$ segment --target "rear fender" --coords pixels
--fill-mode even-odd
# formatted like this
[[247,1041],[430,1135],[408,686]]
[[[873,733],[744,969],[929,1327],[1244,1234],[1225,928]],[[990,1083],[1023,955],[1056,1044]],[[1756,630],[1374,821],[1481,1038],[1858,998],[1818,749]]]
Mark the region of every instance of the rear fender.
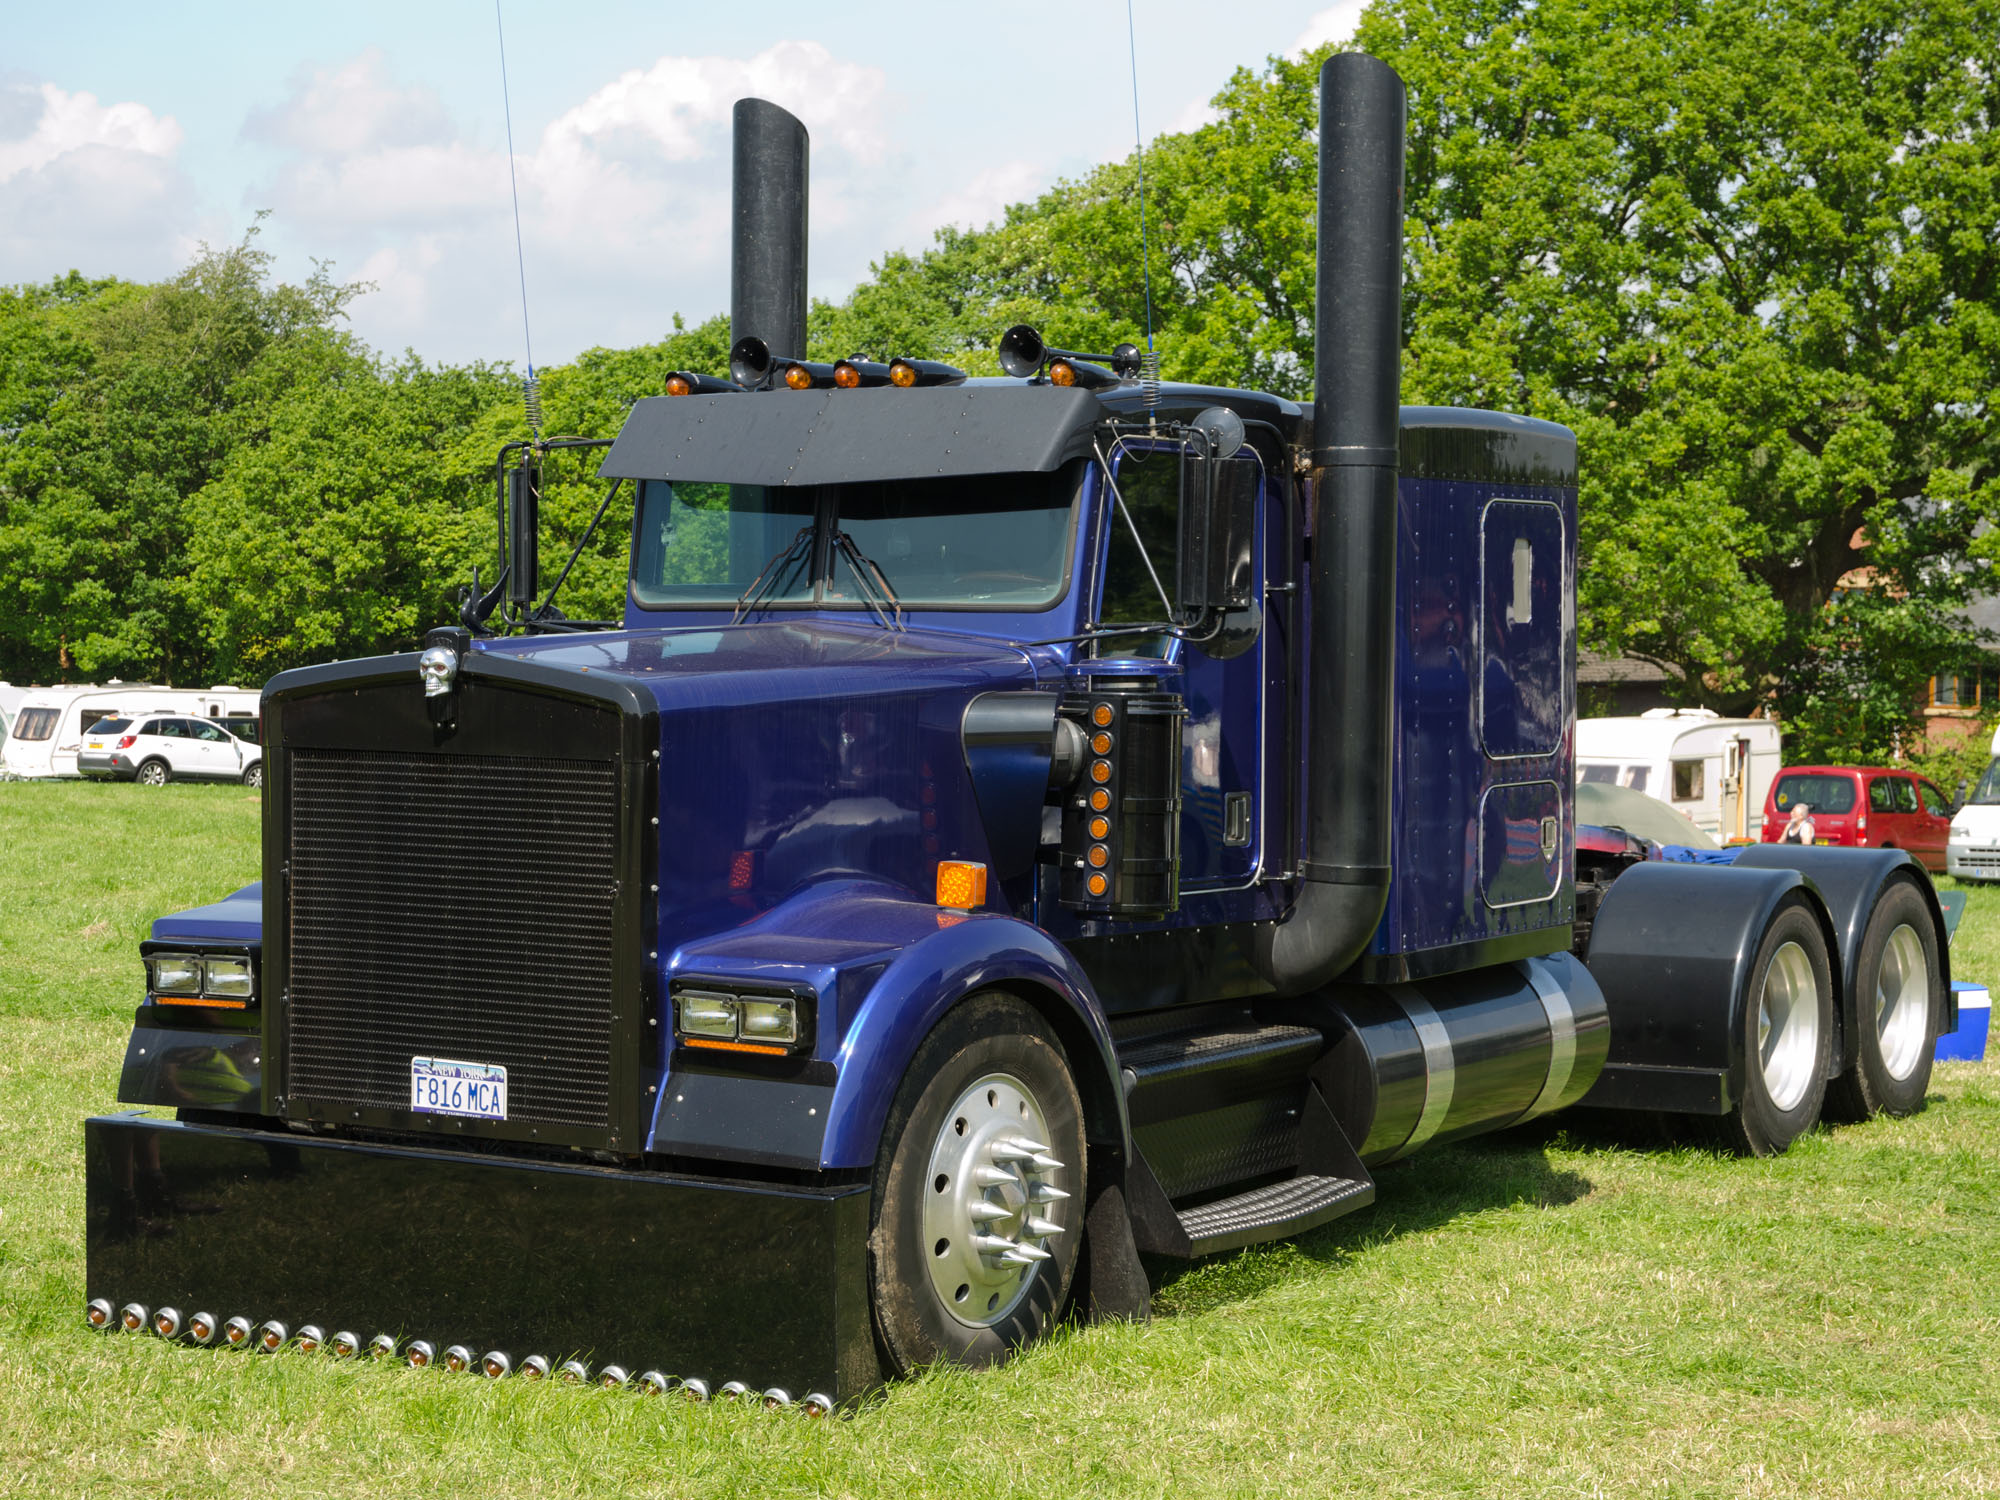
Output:
[[649,1149],[660,1154],[745,1161],[802,1169],[867,1169],[873,1165],[887,1114],[917,1047],[953,1003],[979,990],[1006,989],[1043,1012],[1063,1041],[1085,1103],[1086,1127],[1093,1142],[1125,1147],[1126,1120],[1110,1034],[1093,988],[1066,949],[1031,924],[994,912],[946,912],[898,887],[867,881],[841,881],[814,887],[739,929],[682,947],[667,958],[665,978],[808,986],[818,998],[818,1034],[813,1061],[781,1078],[683,1053],[673,1055],[658,1097]]
[[[1744,1017],[1758,947],[1778,907],[1802,894],[1822,927],[1830,955],[1840,950],[1826,905],[1810,878],[1793,869],[1644,863],[1627,870],[1604,896],[1592,929],[1586,965],[1605,993],[1611,1026],[1605,1069],[1583,1104],[1727,1115],[1741,1098],[1745,1078]],[[1833,968],[1835,1014],[1841,1013],[1844,988],[1838,963]]]
[[1859,1052],[1860,954],[1868,923],[1881,896],[1892,881],[1906,878],[1918,888],[1932,916],[1947,1008],[1941,1024],[1947,1031],[1956,1025],[1956,996],[1951,987],[1950,952],[1942,911],[1931,876],[1916,857],[1898,848],[1864,849],[1768,844],[1747,847],[1737,856],[1737,868],[1792,869],[1810,879],[1826,905],[1837,943],[1841,1001],[1836,1011],[1836,1038],[1830,1078],[1855,1067]]

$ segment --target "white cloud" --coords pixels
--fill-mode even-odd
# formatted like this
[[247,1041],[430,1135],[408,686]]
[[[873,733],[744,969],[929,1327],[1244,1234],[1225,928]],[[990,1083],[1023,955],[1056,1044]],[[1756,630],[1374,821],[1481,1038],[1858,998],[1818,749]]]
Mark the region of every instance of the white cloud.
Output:
[[1299,55],[1329,43],[1344,43],[1352,38],[1367,0],[1342,0],[1338,4],[1314,14],[1288,49],[1288,55]]
[[[893,229],[923,241],[941,221],[985,221],[1036,185],[1010,167],[982,174],[933,208],[912,212],[910,179],[883,125],[893,104],[882,69],[844,61],[816,42],[781,42],[750,58],[668,56],[604,83],[551,121],[515,156],[530,302],[544,364],[596,343],[619,344],[661,337],[676,310],[696,319],[723,309],[727,296],[731,122],[736,99],[754,94],[797,113],[811,132],[813,291],[843,296]],[[339,65],[295,74],[287,98],[247,120],[244,134],[279,147],[285,159],[245,205],[275,207],[273,232],[338,261],[337,272],[377,283],[379,289],[350,309],[357,329],[378,348],[420,347],[436,358],[505,357],[519,350],[520,312],[508,157],[498,143],[474,140],[445,121],[430,93],[400,84],[382,53],[371,50]]]
[[957,184],[954,190],[941,199],[921,205],[914,210],[907,221],[914,245],[920,245],[935,230],[949,224],[963,229],[978,229],[1003,218],[1006,207],[1035,198],[1050,184],[1047,170],[1037,163],[1016,160],[983,170]]
[[0,280],[41,279],[59,265],[139,277],[166,274],[182,263],[195,238],[196,220],[189,184],[174,159],[183,139],[180,124],[134,101],[105,105],[89,92],[67,92],[52,82],[0,83]]

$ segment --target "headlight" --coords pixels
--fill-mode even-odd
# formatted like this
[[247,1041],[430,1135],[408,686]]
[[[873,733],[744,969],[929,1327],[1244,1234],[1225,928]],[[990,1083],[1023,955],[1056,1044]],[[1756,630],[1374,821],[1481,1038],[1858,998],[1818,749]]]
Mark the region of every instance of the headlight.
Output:
[[798,1021],[796,1001],[790,998],[770,999],[742,997],[740,1001],[740,1033],[744,1039],[790,1044],[798,1040]]
[[249,999],[254,994],[250,966],[248,958],[211,956],[205,960],[203,994],[221,998]]
[[688,1047],[777,1055],[803,1051],[812,1041],[812,1002],[810,994],[741,993],[707,985],[692,985],[673,990],[674,1018],[679,1041]]
[[151,955],[147,960],[150,988],[157,993],[194,995],[200,993],[202,977],[201,960],[195,954],[175,952],[163,952]]

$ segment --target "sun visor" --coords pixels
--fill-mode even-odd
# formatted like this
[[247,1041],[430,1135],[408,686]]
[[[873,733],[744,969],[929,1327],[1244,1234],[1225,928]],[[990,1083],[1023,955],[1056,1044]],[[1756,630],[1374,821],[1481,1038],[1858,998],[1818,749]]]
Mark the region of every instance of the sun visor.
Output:
[[600,469],[602,477],[795,486],[1016,472],[1047,472],[1091,451],[1091,429],[1105,414],[1095,394],[1076,388],[1019,385],[755,392],[644,398],[635,405]]

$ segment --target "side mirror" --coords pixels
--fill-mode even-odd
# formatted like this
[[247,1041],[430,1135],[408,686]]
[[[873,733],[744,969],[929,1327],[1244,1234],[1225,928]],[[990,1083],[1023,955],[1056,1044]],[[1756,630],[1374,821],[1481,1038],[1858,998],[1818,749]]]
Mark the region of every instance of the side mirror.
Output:
[[536,601],[538,581],[538,519],[541,472],[538,463],[523,463],[508,473],[508,551],[511,567],[505,579],[509,603],[531,608]]
[[1257,466],[1253,461],[1211,457],[1189,451],[1183,458],[1181,474],[1181,532],[1179,541],[1177,614],[1183,623],[1194,623],[1212,611],[1244,610],[1253,607],[1252,541],[1254,537]]

